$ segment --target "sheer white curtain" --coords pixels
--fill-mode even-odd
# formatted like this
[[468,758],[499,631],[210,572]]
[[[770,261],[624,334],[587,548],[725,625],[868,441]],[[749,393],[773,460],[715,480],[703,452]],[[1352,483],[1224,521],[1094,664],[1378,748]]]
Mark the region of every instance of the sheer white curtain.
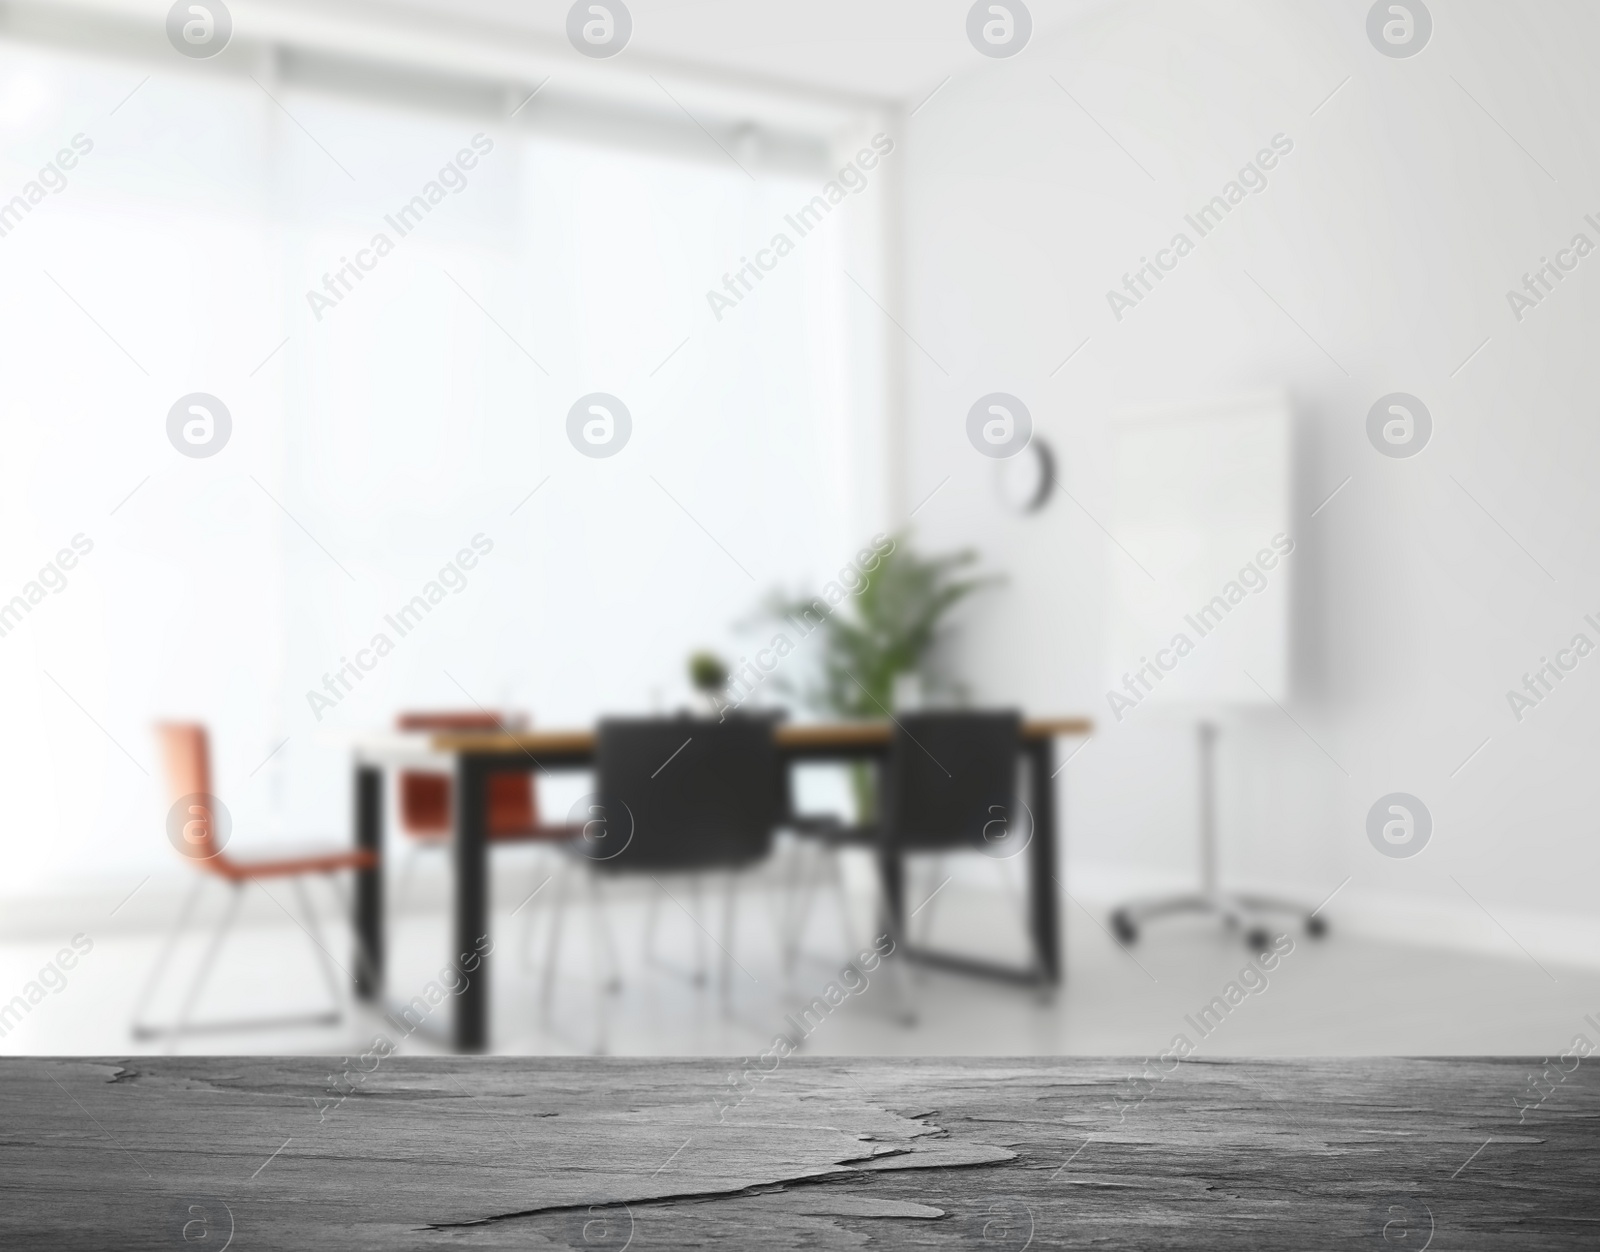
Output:
[[[0,239],[0,604],[22,591],[77,533],[94,548],[1,639],[4,895],[99,870],[123,873],[170,867],[151,719],[196,716],[213,726],[218,792],[234,813],[236,838],[269,841],[292,829],[342,830],[346,820],[344,734],[389,723],[398,708],[517,704],[548,725],[687,700],[683,661],[696,646],[741,652],[734,628],[772,584],[820,578],[850,557],[882,519],[882,489],[864,478],[883,423],[862,370],[864,333],[847,274],[872,230],[853,204],[805,240],[719,321],[705,300],[828,176],[741,166],[710,149],[704,161],[589,143],[471,113],[428,112],[306,89],[0,43],[0,200],[22,189],[80,133],[93,148]],[[591,391],[618,396],[633,415],[632,439],[614,458],[583,457],[566,436],[567,409]],[[217,396],[233,416],[228,446],[210,458],[180,456],[166,438],[167,409],[193,391]]]

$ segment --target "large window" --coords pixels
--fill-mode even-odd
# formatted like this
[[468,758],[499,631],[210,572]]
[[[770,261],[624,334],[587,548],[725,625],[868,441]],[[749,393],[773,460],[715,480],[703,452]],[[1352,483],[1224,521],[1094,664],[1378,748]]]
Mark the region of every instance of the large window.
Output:
[[[5,892],[35,888],[69,872],[166,867],[161,780],[148,726],[158,716],[202,718],[214,728],[218,790],[243,838],[344,823],[345,740],[409,707],[520,706],[546,725],[687,702],[684,657],[700,645],[740,654],[737,626],[771,585],[819,579],[849,558],[883,518],[875,319],[850,277],[872,284],[870,198],[852,199],[803,239],[784,223],[829,175],[725,154],[585,140],[524,114],[417,109],[303,86],[0,43],[0,198],[23,197],[0,221],[1,602],[23,597],[0,637],[0,754],[6,761]],[[619,398],[632,418],[628,444],[612,457],[587,456],[568,439],[568,409],[591,392]],[[185,455],[169,437],[169,409],[196,392],[223,402],[232,430],[216,455]],[[708,301],[781,230],[796,244],[734,301]],[[203,399],[177,418],[178,442],[222,421]]]

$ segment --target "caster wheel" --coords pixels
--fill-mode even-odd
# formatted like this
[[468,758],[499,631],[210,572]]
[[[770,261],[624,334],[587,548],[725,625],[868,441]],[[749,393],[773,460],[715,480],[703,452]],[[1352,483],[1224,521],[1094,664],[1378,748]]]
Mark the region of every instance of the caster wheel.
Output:
[[1122,911],[1118,910],[1110,918],[1112,931],[1119,943],[1126,945],[1131,945],[1137,940],[1138,934],[1137,928],[1130,918]]
[[1267,952],[1272,946],[1272,936],[1265,928],[1255,927],[1248,932],[1246,938],[1247,945],[1251,951],[1258,953]]
[[1307,932],[1311,937],[1318,938],[1322,937],[1327,933],[1328,925],[1324,918],[1317,916],[1312,916],[1307,919],[1306,928]]

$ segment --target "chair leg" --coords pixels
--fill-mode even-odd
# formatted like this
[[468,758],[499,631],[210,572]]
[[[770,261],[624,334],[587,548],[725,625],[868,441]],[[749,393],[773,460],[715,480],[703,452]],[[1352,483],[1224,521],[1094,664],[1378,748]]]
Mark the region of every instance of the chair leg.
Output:
[[154,995],[180,939],[186,928],[195,906],[205,886],[206,878],[203,873],[198,875],[180,910],[175,924],[172,928],[137,1000],[130,1024],[131,1031],[136,1038],[145,1036],[149,1031],[143,1020],[150,1001]]
[[1012,870],[1012,862],[1008,859],[996,859],[994,863],[1001,877],[1003,888],[1021,917],[1025,912],[1026,906],[1023,890]]
[[804,941],[806,926],[809,921],[818,879],[822,876],[822,858],[838,855],[819,846],[805,849],[803,840],[794,852],[795,880],[792,894],[798,897],[787,920],[784,953],[784,970],[786,976],[792,977]]
[[555,885],[555,898],[552,905],[549,933],[546,948],[546,957],[540,997],[542,1015],[547,1021],[553,998],[553,988],[562,932],[562,923],[572,866],[565,863],[557,869],[557,881]]
[[357,975],[370,974],[375,968],[375,962],[362,934],[356,916],[353,890],[346,892],[339,874],[328,874],[327,881],[337,901],[339,914],[344,918],[356,940]]
[[768,912],[775,912],[776,937],[783,969],[786,976],[792,972],[795,951],[797,947],[798,903],[803,876],[804,851],[800,837],[791,835],[784,845],[780,856],[774,858],[774,872],[781,892],[779,907]]
[[308,934],[315,949],[328,991],[335,1010],[342,1020],[344,1004],[329,954],[323,942],[320,925],[316,917],[309,894],[302,876],[296,875],[292,880],[299,905],[305,917]]
[[834,890],[839,917],[840,931],[844,938],[849,955],[853,956],[856,950],[855,935],[846,885],[842,868],[842,852],[834,851],[828,854],[831,884]]
[[659,891],[650,893],[644,930],[642,955],[644,963],[649,964],[654,963],[654,955],[653,942],[657,920],[659,904]]
[[[910,983],[903,954],[896,949],[882,959],[879,967],[883,972],[889,988],[891,1002],[890,1015],[903,1026],[912,1027],[918,1023],[910,991]],[[880,910],[880,916],[888,922],[888,930],[898,946],[904,939],[902,929],[893,925],[893,907],[886,894],[880,888],[877,905]]]
[[402,864],[398,882],[395,889],[391,906],[394,913],[399,914],[404,906],[410,881],[417,861],[423,849],[423,844],[413,843],[407,852]]
[[767,862],[771,873],[771,880],[779,889],[778,903],[775,907],[769,906],[766,912],[774,921],[776,939],[780,953],[784,950],[793,903],[792,899],[796,849],[793,845],[792,837],[786,839],[781,833],[774,838],[772,853]]
[[695,961],[693,981],[696,986],[704,986],[707,981],[707,957],[705,945],[705,931],[699,920],[702,913],[701,902],[701,877],[697,874],[690,877],[690,893],[692,908],[692,916],[696,924],[694,936],[695,950]]
[[994,862],[1001,878],[1003,890],[1009,899],[1014,911],[1014,916],[1021,920],[1025,931],[1028,912],[1023,887],[1017,880],[1017,876],[1013,871],[1013,863],[1008,859],[999,859]]
[[799,911],[799,900],[803,886],[804,862],[803,850],[797,839],[785,858],[786,863],[778,868],[782,892],[778,938],[780,963],[785,978],[791,977],[796,963],[802,923]]
[[591,871],[590,877],[593,881],[592,896],[598,915],[599,934],[605,958],[605,969],[604,988],[608,993],[619,993],[622,988],[620,959],[614,936],[610,912],[605,903],[600,874]]
[[174,1042],[185,1033],[192,1010],[207,980],[216,957],[237,914],[243,899],[243,890],[239,883],[229,883],[233,895],[204,956],[179,1015],[173,1033]]
[[544,858],[540,850],[536,849],[534,859],[533,885],[523,907],[528,907],[528,912],[523,924],[522,940],[520,945],[521,957],[521,965],[524,972],[529,972],[534,968],[533,957],[534,935],[537,910],[532,906],[533,898],[554,875],[550,875],[541,880],[540,876],[544,867]]
[[904,961],[899,953],[893,953],[884,958],[880,966],[884,971],[890,987],[893,1006],[890,1014],[903,1026],[912,1027],[917,1024],[917,1017],[911,994]]
[[722,943],[723,951],[720,966],[720,994],[724,1015],[728,1014],[731,1004],[731,981],[732,951],[735,941],[737,889],[737,875],[735,871],[729,871],[726,876]]
[[925,887],[923,908],[919,944],[926,946],[930,938],[932,927],[932,920],[945,866],[945,858],[943,853],[935,853],[930,868],[930,872],[927,881],[932,883],[931,887]]
[[607,1030],[606,991],[604,983],[604,949],[606,944],[600,876],[591,870],[587,875],[589,880],[590,966],[596,1025],[596,1041],[594,1050],[597,1055],[604,1055],[607,1050]]

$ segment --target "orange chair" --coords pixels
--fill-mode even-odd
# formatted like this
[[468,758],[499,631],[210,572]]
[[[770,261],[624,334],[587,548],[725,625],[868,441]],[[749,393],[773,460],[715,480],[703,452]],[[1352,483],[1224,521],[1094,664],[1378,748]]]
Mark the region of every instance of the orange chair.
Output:
[[[444,848],[453,832],[453,777],[447,773],[407,769],[400,774],[399,810],[402,829],[416,842],[403,868],[395,906],[401,904],[417,855],[426,848]],[[491,844],[557,842],[579,837],[583,825],[547,824],[541,821],[534,780],[528,770],[491,774],[488,784],[487,838]],[[401,714],[396,725],[402,731],[491,731],[521,728],[526,720],[519,717],[503,717],[492,712],[418,712]]]
[[[377,854],[361,849],[319,849],[288,856],[242,858],[228,853],[226,820],[218,817],[219,804],[213,792],[207,729],[199,723],[173,723],[156,725],[169,793],[169,838],[201,873],[136,1004],[132,1027],[135,1039],[180,1035],[200,1030],[228,1030],[278,1026],[337,1023],[342,1017],[342,998],[304,882],[306,875],[331,875],[376,867]],[[305,921],[301,926],[315,947],[335,1007],[332,1011],[307,1016],[191,1026],[188,1019],[242,902],[245,884],[272,878],[291,880]],[[174,1027],[150,1026],[141,1020],[149,999],[154,995],[208,878],[220,879],[232,890],[231,898],[197,970]]]

